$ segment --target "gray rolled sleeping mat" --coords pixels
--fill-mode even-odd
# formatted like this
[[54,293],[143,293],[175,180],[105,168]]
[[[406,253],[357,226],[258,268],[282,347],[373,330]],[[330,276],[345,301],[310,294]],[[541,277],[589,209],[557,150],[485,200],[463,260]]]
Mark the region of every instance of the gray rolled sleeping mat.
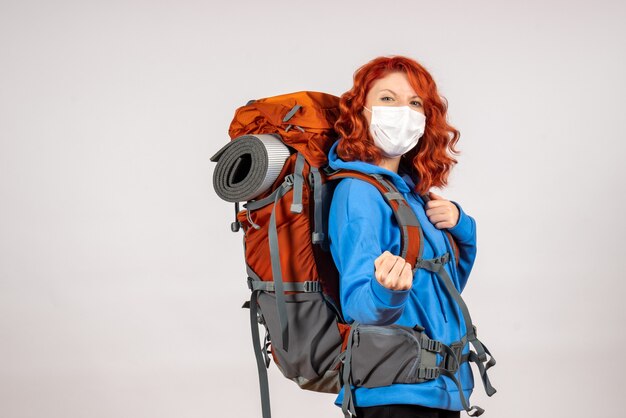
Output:
[[213,176],[213,186],[219,197],[228,202],[241,202],[251,200],[269,189],[278,177],[290,153],[289,148],[276,136],[272,134],[259,134],[255,135],[244,135],[233,140],[221,149],[210,160],[217,163]]

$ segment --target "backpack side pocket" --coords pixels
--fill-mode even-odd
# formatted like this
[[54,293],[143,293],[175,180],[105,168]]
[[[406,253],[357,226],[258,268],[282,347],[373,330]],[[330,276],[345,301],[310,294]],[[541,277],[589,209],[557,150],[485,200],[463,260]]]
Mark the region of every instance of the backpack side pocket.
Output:
[[414,329],[397,325],[382,326],[358,324],[354,332],[351,359],[351,369],[352,383],[356,386],[364,386],[370,388],[390,385],[394,383],[414,383],[426,380],[419,377],[419,367],[426,361],[434,361],[434,354],[422,349],[421,342],[422,333]]
[[275,362],[285,377],[295,381],[301,388],[325,392],[338,393],[340,387],[337,367],[337,359],[340,354],[343,339],[339,331],[335,314],[327,304],[322,294],[318,292],[285,294],[285,299],[289,324],[289,346],[288,351],[283,350],[281,329],[276,308],[276,297],[274,293],[268,292],[260,292],[258,299],[259,307],[270,336],[272,352]]

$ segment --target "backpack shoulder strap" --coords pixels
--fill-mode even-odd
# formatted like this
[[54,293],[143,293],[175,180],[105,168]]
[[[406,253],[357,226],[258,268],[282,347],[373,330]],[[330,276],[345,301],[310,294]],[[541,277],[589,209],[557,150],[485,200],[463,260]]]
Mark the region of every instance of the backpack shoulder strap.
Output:
[[326,179],[331,180],[342,178],[356,178],[370,183],[380,191],[386,201],[391,207],[397,222],[401,230],[401,257],[405,259],[414,268],[422,256],[422,251],[423,233],[419,222],[415,214],[402,195],[389,180],[385,179],[382,175],[376,174],[369,175],[357,171],[345,170],[341,170],[329,175]]
[[[411,208],[402,195],[397,190],[391,181],[385,179],[382,175],[376,174],[369,175],[357,171],[345,170],[340,170],[328,175],[329,180],[344,178],[358,178],[371,184],[379,190],[387,202],[391,207],[398,224],[402,230],[401,241],[401,256],[414,267],[422,257],[422,251],[423,233],[419,221]],[[455,240],[448,230],[443,230],[449,241],[454,253],[455,264],[458,266],[460,253],[459,248]],[[421,196],[426,203],[430,199],[427,194]]]

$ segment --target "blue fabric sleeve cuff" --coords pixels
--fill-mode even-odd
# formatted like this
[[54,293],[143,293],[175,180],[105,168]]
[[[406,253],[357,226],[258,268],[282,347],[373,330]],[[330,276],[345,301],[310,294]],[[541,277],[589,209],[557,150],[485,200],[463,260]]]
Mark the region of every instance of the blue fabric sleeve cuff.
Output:
[[372,292],[378,300],[377,302],[379,302],[383,304],[385,308],[398,308],[402,306],[407,300],[410,289],[402,290],[395,290],[389,289],[385,287],[381,284],[374,278],[372,278],[371,283]]
[[456,202],[452,201],[457,207],[459,211],[459,218],[457,224],[453,227],[447,230],[460,242],[469,242],[473,240],[474,233],[475,227],[474,220],[468,215],[464,212],[460,205]]

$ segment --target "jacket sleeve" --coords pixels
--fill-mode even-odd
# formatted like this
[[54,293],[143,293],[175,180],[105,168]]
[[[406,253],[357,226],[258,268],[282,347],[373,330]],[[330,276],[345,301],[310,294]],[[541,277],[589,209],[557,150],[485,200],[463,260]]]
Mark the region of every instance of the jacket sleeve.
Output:
[[451,201],[458,207],[460,216],[456,225],[448,230],[455,240],[459,247],[459,263],[458,267],[459,279],[458,289],[460,294],[466,285],[476,257],[477,249],[476,224],[475,219],[465,213],[459,203]]
[[386,250],[390,250],[391,234],[390,220],[394,213],[375,187],[359,179],[343,179],[337,186],[333,196],[329,214],[329,227],[330,249],[339,272],[340,282],[340,295],[342,311],[347,322],[357,321],[368,324],[387,325],[395,322],[401,315],[408,297],[410,290],[395,291],[384,287],[376,280],[374,260]]

